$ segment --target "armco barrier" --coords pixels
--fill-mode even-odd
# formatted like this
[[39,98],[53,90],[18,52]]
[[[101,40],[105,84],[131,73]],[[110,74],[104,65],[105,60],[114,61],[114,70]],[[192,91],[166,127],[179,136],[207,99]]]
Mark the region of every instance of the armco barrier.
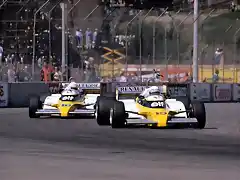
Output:
[[9,83],[9,100],[8,107],[27,107],[29,103],[29,97],[33,95],[40,95],[45,94],[49,92],[49,88],[48,84],[43,83],[39,82],[31,82],[29,83]]
[[[158,86],[162,84],[165,84],[169,87],[167,88],[172,97],[187,97],[192,101],[200,101],[206,103],[232,103],[230,102],[236,103],[240,102],[240,84],[232,84],[218,83],[214,84],[210,83],[184,83],[180,84],[166,83],[162,82],[164,83],[151,83],[147,85],[151,86],[153,85]],[[146,85],[139,83],[122,83],[116,82],[118,83],[112,83],[108,84],[108,89],[111,89],[111,91],[115,91],[116,87],[122,86],[120,87],[139,86],[146,86]]]
[[[240,102],[240,84],[229,84],[217,83],[218,84],[203,83],[176,84],[163,83],[168,85],[168,88],[173,96],[185,96],[189,97],[193,101],[199,101],[207,103],[223,103],[236,102]],[[47,84],[39,82],[23,83],[11,83],[9,84],[0,82],[0,107],[6,107],[6,105],[9,107],[27,107],[29,103],[29,97],[33,95],[38,95],[40,96],[49,93],[50,90],[52,90],[54,94],[58,86],[58,83],[53,83]],[[115,91],[116,86],[140,86],[145,84],[131,83],[101,83],[101,91],[104,93],[109,93]],[[155,85],[161,85],[158,83],[150,84],[148,86]]]

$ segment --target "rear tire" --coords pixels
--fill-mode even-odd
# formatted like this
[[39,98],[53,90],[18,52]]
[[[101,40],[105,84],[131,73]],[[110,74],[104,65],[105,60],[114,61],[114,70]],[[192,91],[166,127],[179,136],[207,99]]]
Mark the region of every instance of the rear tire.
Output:
[[37,110],[41,108],[41,104],[40,97],[38,96],[34,96],[30,98],[29,103],[29,117],[32,118],[38,118],[41,116],[37,114],[36,115]]
[[110,121],[112,128],[124,128],[126,123],[126,116],[125,107],[123,102],[115,101],[113,107],[112,109],[111,107],[110,114]]
[[113,99],[106,97],[100,96],[96,98],[98,99],[97,100],[95,109],[96,113],[95,111],[95,117],[97,122],[99,126],[109,126],[110,124],[109,117],[110,119],[110,110],[112,106],[113,108],[114,101]]
[[197,123],[195,127],[197,129],[201,129],[205,128],[206,124],[206,112],[204,103],[192,103],[191,105],[192,113],[191,111],[190,115],[192,118],[196,118],[198,122]]

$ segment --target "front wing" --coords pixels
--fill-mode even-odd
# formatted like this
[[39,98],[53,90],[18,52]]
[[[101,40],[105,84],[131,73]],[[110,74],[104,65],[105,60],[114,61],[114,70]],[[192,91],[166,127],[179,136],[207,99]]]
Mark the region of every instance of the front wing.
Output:
[[[198,123],[197,119],[195,118],[176,117],[174,117],[169,119],[168,118],[166,125],[167,126],[173,126],[179,124],[194,124]],[[144,117],[140,118],[127,118],[126,121],[126,125],[143,125],[154,126],[158,126],[158,122],[144,118]]]
[[[59,109],[41,109],[37,110],[36,114],[40,115],[41,116],[61,116],[61,113]],[[69,112],[68,111],[69,116],[87,115],[94,115],[95,111],[94,109],[76,109],[76,110]]]

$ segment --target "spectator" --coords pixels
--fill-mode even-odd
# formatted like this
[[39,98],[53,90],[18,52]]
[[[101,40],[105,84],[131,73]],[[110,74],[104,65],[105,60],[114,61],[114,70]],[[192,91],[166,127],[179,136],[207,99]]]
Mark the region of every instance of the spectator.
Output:
[[94,33],[93,31],[92,43],[92,47],[95,48],[96,42],[97,41],[98,29],[95,29]]
[[232,1],[230,6],[230,10],[233,12],[235,12],[237,8],[237,6],[234,1]]
[[12,64],[10,64],[7,72],[8,79],[8,83],[12,83],[15,82],[15,78],[16,72],[15,74],[14,68]]
[[123,72],[120,77],[119,82],[127,82],[127,78],[125,76]]
[[219,80],[219,71],[220,70],[216,69],[214,74],[212,78],[213,83],[220,81]]
[[85,33],[86,47],[86,49],[91,49],[91,43],[92,39],[91,41],[92,37],[92,33],[90,29],[88,27]]
[[81,28],[80,30],[78,29],[77,28],[76,33],[77,47],[80,48],[82,48],[83,40],[83,36]]
[[159,73],[161,72],[157,72],[154,68],[153,70],[153,81],[156,82],[154,81],[159,82],[160,82],[160,81],[163,76]]
[[18,81],[22,82],[26,82],[31,80],[31,76],[29,72],[28,71],[28,66],[24,66],[24,67],[20,69],[20,66],[18,69],[16,75],[17,73],[17,77]]
[[63,81],[63,77],[62,73],[58,67],[55,67],[54,73],[53,76],[53,81]]
[[224,54],[223,49],[217,48],[216,52],[215,50],[214,63],[216,68],[220,68],[218,67],[225,62],[223,62],[224,60]]
[[2,64],[3,56],[3,48],[0,44],[0,66]]
[[[189,76],[189,73],[186,72],[186,73],[183,73],[182,75],[180,73],[179,82],[191,82],[192,81],[191,76]],[[181,77],[182,76],[182,77]]]
[[41,71],[41,80],[47,82],[51,81],[52,69],[47,62],[44,62],[44,64]]

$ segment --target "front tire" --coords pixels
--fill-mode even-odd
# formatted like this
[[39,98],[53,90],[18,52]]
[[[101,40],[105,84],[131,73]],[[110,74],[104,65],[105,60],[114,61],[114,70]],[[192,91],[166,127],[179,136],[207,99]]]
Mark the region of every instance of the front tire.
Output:
[[112,128],[124,128],[126,123],[126,116],[125,107],[123,102],[116,101],[116,103],[115,101],[112,109],[111,107],[110,114],[110,121]]
[[190,115],[191,117],[196,118],[198,122],[197,123],[195,128],[197,129],[201,129],[205,128],[206,124],[206,112],[204,103],[192,103],[191,106],[192,113],[191,111]]
[[112,99],[107,97],[103,97],[101,96],[97,98],[97,100],[95,109],[96,113],[95,111],[95,117],[97,122],[99,126],[109,126],[110,124],[109,117],[110,119],[110,110],[112,106],[113,108],[114,100]]
[[40,109],[41,104],[40,97],[38,96],[34,96],[30,98],[29,103],[29,117],[32,118],[38,118],[41,116],[37,114],[36,113],[39,108]]

